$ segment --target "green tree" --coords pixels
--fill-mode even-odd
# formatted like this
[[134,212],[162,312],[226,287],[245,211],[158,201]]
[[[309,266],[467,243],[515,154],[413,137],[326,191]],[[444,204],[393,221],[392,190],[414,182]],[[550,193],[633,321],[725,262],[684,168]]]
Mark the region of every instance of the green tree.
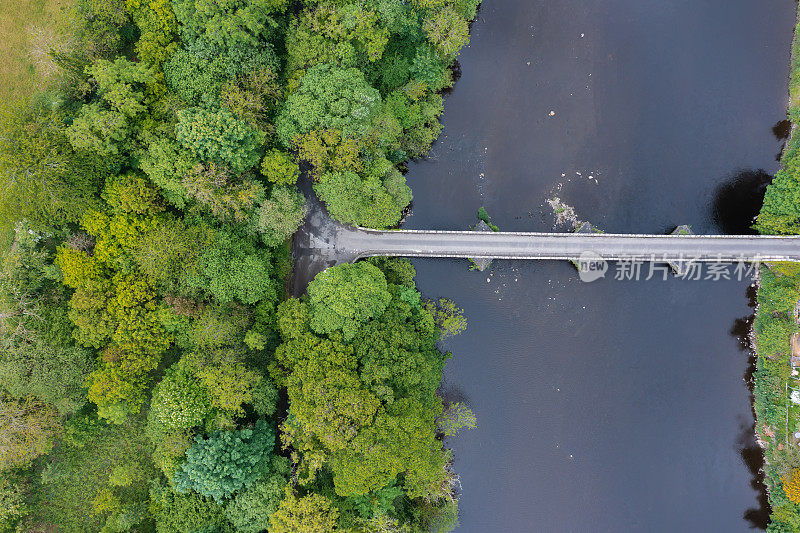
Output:
[[375,6],[371,3],[359,2],[341,2],[323,1],[314,9],[305,10],[293,23],[286,38],[287,54],[287,70],[291,75],[300,69],[308,68],[321,63],[335,64],[341,67],[364,67],[367,62],[374,62],[380,59],[389,40],[389,30],[384,26],[380,11],[380,6]]
[[270,518],[269,533],[326,533],[337,531],[336,522],[339,514],[338,510],[330,500],[320,495],[311,493],[299,498],[287,487],[286,497],[282,500],[278,509]]
[[311,328],[318,333],[329,333],[339,330],[343,332],[345,340],[353,339],[359,326],[368,320],[378,316],[385,310],[391,299],[384,276],[377,268],[368,263],[358,263],[334,266],[320,274],[309,284],[308,293],[312,316],[311,321]]
[[288,148],[294,138],[317,129],[329,128],[338,130],[346,137],[362,135],[366,132],[373,115],[381,102],[380,94],[366,82],[361,71],[355,68],[345,69],[326,64],[311,67],[301,81],[301,86],[287,97],[286,105],[276,122],[276,130],[279,140]]
[[145,98],[145,87],[154,84],[155,77],[149,66],[144,63],[133,63],[120,56],[114,62],[100,59],[86,69],[92,80],[97,84],[102,100],[108,104],[111,108],[129,117],[134,117],[146,111]]
[[295,233],[302,223],[306,215],[305,200],[300,193],[285,187],[274,186],[268,197],[259,208],[257,213],[256,226],[263,242],[268,246],[277,246]]
[[288,460],[279,456],[272,457],[271,474],[235,496],[226,506],[226,515],[238,532],[247,533],[259,533],[268,529],[271,515],[276,512],[284,495],[290,470]]
[[17,531],[16,524],[29,513],[29,507],[26,501],[26,496],[23,483],[13,481],[4,475],[0,474],[0,531]]
[[268,180],[276,185],[293,185],[298,179],[300,172],[298,165],[289,153],[280,150],[272,149],[267,152],[262,162],[261,172]]
[[73,121],[67,132],[69,140],[74,149],[97,153],[102,156],[115,156],[128,149],[122,145],[132,134],[133,129],[127,116],[120,112],[101,108],[99,103],[84,105],[79,115]]
[[425,307],[434,317],[442,339],[457,335],[465,330],[467,326],[467,321],[463,314],[463,310],[457,307],[454,302],[442,298],[435,302],[431,301],[426,302]]
[[237,172],[242,172],[258,163],[261,157],[261,147],[265,138],[264,133],[237,119],[228,111],[221,110],[214,112],[198,107],[179,111],[176,132],[177,139],[186,147],[190,149],[203,161],[213,161],[225,163]]
[[42,339],[33,344],[27,344],[16,350],[6,352],[0,362],[0,383],[7,393],[16,398],[31,395],[54,407],[62,414],[71,414],[80,409],[86,402],[86,378],[96,365],[92,352],[81,347],[73,346],[68,342],[64,344],[51,344]]
[[219,531],[228,525],[223,506],[213,501],[202,497],[194,493],[181,494],[168,487],[157,486],[151,491],[149,509],[156,522],[156,529],[158,533],[199,533],[209,531]]
[[454,59],[461,48],[469,42],[469,28],[468,23],[456,10],[449,6],[445,6],[436,10],[425,18],[423,26],[429,40],[443,57]]
[[227,414],[234,415],[243,415],[243,403],[252,404],[254,390],[259,387],[264,376],[259,372],[249,368],[233,350],[220,350],[212,353],[193,353],[191,359],[195,369],[195,374],[201,385],[206,391],[213,407]]
[[99,154],[74,150],[63,130],[62,118],[42,108],[17,108],[5,112],[0,121],[0,172],[5,177],[0,182],[0,222],[8,227],[25,218],[38,226],[49,224],[59,225],[79,222],[84,212],[98,205],[96,195],[108,168]]
[[27,465],[34,459],[48,452],[52,449],[54,439],[61,430],[61,426],[58,414],[54,409],[31,398],[18,400],[8,400],[0,398],[0,471]]
[[275,292],[274,283],[270,278],[271,273],[270,252],[256,246],[251,237],[244,236],[228,230],[215,231],[211,246],[203,250],[197,261],[195,269],[186,273],[186,282],[189,287],[207,290],[218,302],[227,303],[236,299],[247,304],[253,304],[265,298],[274,297]]
[[406,185],[403,176],[390,171],[383,180],[375,175],[360,176],[354,172],[332,173],[324,174],[314,186],[314,190],[325,203],[331,216],[338,221],[346,224],[376,228],[385,228],[397,225],[401,219],[403,211],[412,199],[410,188]]
[[213,408],[208,392],[197,380],[194,375],[193,367],[182,359],[167,371],[160,383],[154,388],[150,411],[148,415],[149,419],[158,425],[163,431],[188,429],[201,425],[206,418],[211,414]]
[[255,180],[247,179],[236,181],[227,167],[212,162],[207,165],[195,165],[190,172],[185,175],[183,182],[187,195],[195,200],[215,217],[223,222],[234,223],[244,223],[255,209],[257,205],[263,201],[265,194],[263,185]]
[[464,404],[459,402],[455,402],[447,407],[437,420],[437,425],[440,431],[446,436],[455,436],[461,428],[466,428],[472,429],[476,427],[476,418],[473,412]]
[[259,420],[253,427],[241,430],[216,432],[207,438],[197,436],[193,445],[187,452],[187,461],[174,474],[173,481],[177,490],[184,493],[193,490],[216,501],[220,501],[227,498],[237,491],[250,487],[269,472],[271,453],[275,443],[275,431],[263,420]]

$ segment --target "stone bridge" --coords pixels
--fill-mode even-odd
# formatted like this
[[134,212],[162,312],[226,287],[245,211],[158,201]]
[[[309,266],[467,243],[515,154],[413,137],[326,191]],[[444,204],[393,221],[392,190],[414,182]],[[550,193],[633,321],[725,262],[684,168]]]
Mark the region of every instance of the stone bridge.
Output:
[[706,235],[668,235],[584,233],[538,233],[477,231],[375,230],[345,226],[330,219],[319,201],[309,196],[309,214],[304,224],[295,236],[294,247],[296,265],[293,292],[298,295],[303,293],[309,281],[319,272],[330,266],[376,256],[431,257],[486,259],[576,260],[585,252],[593,252],[593,256],[607,260],[632,260],[655,261],[679,265],[690,261],[709,262],[800,261],[800,236]]

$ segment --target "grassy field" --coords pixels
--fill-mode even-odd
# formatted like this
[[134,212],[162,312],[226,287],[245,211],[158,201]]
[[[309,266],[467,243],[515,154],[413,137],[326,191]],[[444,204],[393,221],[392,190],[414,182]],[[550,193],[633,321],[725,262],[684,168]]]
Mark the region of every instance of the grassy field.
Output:
[[69,24],[69,12],[74,0],[0,0],[0,76],[0,101],[16,100],[29,97],[42,83],[48,72],[47,60],[41,56],[50,47],[57,44]]

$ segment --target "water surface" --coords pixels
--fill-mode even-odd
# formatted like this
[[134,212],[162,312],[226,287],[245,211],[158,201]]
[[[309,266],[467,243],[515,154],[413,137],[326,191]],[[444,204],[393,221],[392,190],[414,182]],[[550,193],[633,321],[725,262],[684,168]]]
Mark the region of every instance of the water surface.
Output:
[[[615,281],[613,264],[608,278],[586,285],[568,263],[497,261],[490,273],[469,272],[464,261],[416,260],[419,287],[428,297],[449,296],[464,308],[470,321],[468,332],[446,343],[456,356],[446,367],[445,393],[468,403],[478,415],[479,428],[450,439],[462,483],[460,533],[551,531],[739,532],[764,523],[764,512],[754,478],[753,419],[745,377],[749,355],[739,341],[749,315],[748,281]],[[483,204],[502,230],[548,231],[554,220],[545,200],[555,195],[576,208],[578,215],[611,233],[661,233],[687,223],[698,233],[746,232],[783,142],[789,53],[796,4],[791,0],[486,0],[472,29],[472,43],[460,56],[462,76],[445,102],[444,132],[428,160],[411,164],[408,175],[416,200],[404,228],[463,229],[473,223],[475,210]]]

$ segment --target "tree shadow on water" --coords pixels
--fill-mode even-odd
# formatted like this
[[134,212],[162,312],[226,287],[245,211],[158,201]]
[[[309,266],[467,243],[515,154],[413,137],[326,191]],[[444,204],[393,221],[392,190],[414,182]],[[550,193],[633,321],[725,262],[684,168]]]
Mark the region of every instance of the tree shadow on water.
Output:
[[[770,508],[764,481],[763,467],[764,455],[763,451],[756,441],[755,434],[755,412],[752,411],[752,417],[739,416],[739,432],[736,442],[736,449],[752,476],[750,485],[757,493],[757,506],[746,510],[742,517],[750,524],[751,529],[758,529],[765,530],[769,523]],[[738,345],[740,352],[748,354],[748,362],[743,378],[748,388],[752,410],[753,400],[753,376],[756,366],[756,355],[751,346],[750,337],[754,314],[734,320],[730,334],[738,339]],[[755,310],[756,300],[756,288],[752,285],[747,288],[748,305]]]
[[746,169],[738,171],[722,183],[715,191],[713,206],[713,220],[722,233],[732,235],[744,235],[756,233],[752,226],[761,208],[767,186],[772,182],[772,176],[762,169]]

